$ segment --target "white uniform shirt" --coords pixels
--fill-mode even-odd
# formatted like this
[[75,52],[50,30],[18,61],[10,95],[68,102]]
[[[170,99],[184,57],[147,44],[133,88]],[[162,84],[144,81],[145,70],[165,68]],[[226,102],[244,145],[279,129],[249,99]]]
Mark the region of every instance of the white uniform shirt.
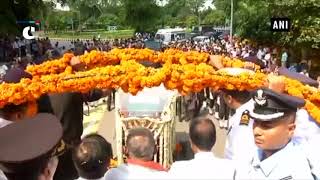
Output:
[[290,142],[282,149],[275,153],[269,157],[261,161],[262,155],[262,151],[258,150],[256,154],[251,163],[251,165],[247,171],[237,171],[240,172],[236,179],[246,179],[263,180],[261,179],[270,180],[280,179],[287,180],[291,179],[302,180],[313,180],[313,178],[308,161],[303,152],[298,148],[297,148]]
[[152,179],[156,180],[161,179],[165,179],[165,178],[167,174],[166,172],[158,171],[152,169],[137,165],[129,164],[123,164],[119,166],[119,167],[108,170],[104,177],[104,180],[152,180]]
[[292,139],[293,144],[298,145],[302,145],[305,143],[306,143],[315,136],[319,136],[320,134],[320,127],[312,118],[305,109],[299,109],[296,114],[296,119],[295,124],[296,122],[296,127],[293,138]]
[[215,157],[212,152],[200,152],[195,154],[194,159],[185,161],[177,161],[173,163],[168,173],[168,179],[177,179],[181,180],[190,179],[194,180],[195,179],[230,179],[234,179],[235,171],[232,161]]
[[304,152],[305,152],[309,162],[311,169],[311,170],[313,174],[316,178],[314,178],[320,180],[320,155],[319,157],[320,148],[319,144],[320,134],[317,134],[308,140],[308,144],[307,142],[304,146],[298,146],[301,147]]
[[253,155],[256,150],[256,146],[254,142],[253,129],[253,120],[250,120],[248,125],[240,125],[240,123],[241,117],[244,111],[247,110],[251,111],[254,107],[254,102],[251,98],[251,100],[241,106],[237,109],[236,110],[235,114],[229,119],[229,129],[228,129],[226,145],[225,150],[225,158],[229,159],[234,160],[238,163],[244,163],[249,164],[252,159]]

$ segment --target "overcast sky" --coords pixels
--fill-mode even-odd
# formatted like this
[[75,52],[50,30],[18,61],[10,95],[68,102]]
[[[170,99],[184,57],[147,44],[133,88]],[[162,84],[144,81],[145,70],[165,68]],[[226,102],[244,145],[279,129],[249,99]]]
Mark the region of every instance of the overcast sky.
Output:
[[205,9],[209,8],[207,7],[214,8],[214,5],[212,4],[212,0],[206,0],[204,7],[204,9]]

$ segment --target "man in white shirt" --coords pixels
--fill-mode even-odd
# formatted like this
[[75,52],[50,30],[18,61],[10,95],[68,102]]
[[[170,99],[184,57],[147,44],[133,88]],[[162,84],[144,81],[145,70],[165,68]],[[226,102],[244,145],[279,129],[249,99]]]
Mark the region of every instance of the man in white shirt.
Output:
[[5,75],[7,70],[8,70],[8,68],[4,63],[1,67],[0,65],[0,74],[1,76]]
[[247,58],[249,56],[249,52],[246,48],[244,51],[242,51],[241,57],[243,58]]
[[227,90],[223,90],[222,92],[224,100],[229,108],[236,110],[235,114],[229,119],[229,125],[227,133],[227,138],[225,150],[225,158],[232,160],[236,160],[239,163],[243,163],[248,164],[252,158],[252,154],[255,150],[255,147],[253,137],[253,133],[252,129],[253,121],[249,119],[242,119],[248,117],[248,110],[253,110],[253,102],[250,98],[250,93],[247,91]]
[[232,52],[231,50],[231,56],[234,58],[238,57],[237,56],[237,52],[236,48],[233,48]]
[[190,124],[189,133],[192,151],[195,152],[194,159],[185,161],[178,161],[173,163],[168,174],[169,179],[211,179],[233,179],[235,175],[235,169],[232,164],[229,160],[217,158],[211,151],[216,141],[216,130],[212,120],[205,118],[193,119]]
[[107,180],[136,180],[149,179],[147,180],[156,179],[163,179],[165,176],[164,172],[160,172],[165,170],[161,165],[153,161],[153,157],[156,151],[155,141],[153,135],[149,129],[143,128],[136,128],[130,130],[126,141],[126,145],[125,152],[128,157],[126,164],[121,164],[119,167],[111,169],[106,173],[105,178]]
[[260,47],[257,53],[257,58],[260,60],[262,60],[265,53],[261,47]]
[[262,61],[264,62],[266,67],[269,67],[271,59],[271,52],[270,54],[269,49],[267,49],[266,53]]
[[285,49],[281,56],[281,67],[285,67],[286,69],[287,65],[288,55],[286,50]]
[[106,141],[103,137],[97,134],[91,134],[84,137],[79,145],[75,147],[72,155],[73,161],[78,172],[81,177],[76,180],[102,180],[109,166],[112,155],[112,148],[110,143]]

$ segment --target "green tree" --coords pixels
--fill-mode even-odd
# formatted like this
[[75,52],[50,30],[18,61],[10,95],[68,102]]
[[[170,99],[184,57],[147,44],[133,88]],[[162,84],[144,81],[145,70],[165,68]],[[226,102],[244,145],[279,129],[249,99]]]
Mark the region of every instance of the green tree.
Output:
[[320,0],[286,0],[285,2],[272,0],[269,4],[269,8],[273,16],[285,16],[290,18],[292,22],[292,28],[290,32],[285,34],[285,36],[281,36],[281,41],[287,44],[292,44],[300,46],[318,48],[320,47],[320,34],[319,36],[320,28]]
[[186,23],[187,27],[189,27],[196,26],[198,22],[198,17],[193,15],[192,15],[188,17],[187,16]]
[[[320,0],[284,0],[280,1],[276,0],[234,0],[234,24],[235,32],[239,35],[246,38],[250,38],[257,41],[277,43],[281,45],[291,45],[312,48],[319,48],[320,44],[320,36],[318,32],[320,31]],[[289,17],[292,22],[292,27],[289,33],[273,32],[269,30],[271,25],[270,20],[273,17]],[[230,1],[220,0],[214,0],[215,7],[225,13],[225,18],[230,19]]]
[[96,20],[97,19],[102,15],[102,8],[101,10],[102,1],[90,0],[65,0],[68,5],[71,9],[72,11],[78,13],[78,30],[82,30],[82,29],[84,25]]
[[0,29],[2,33],[17,34],[21,32],[23,26],[19,26],[16,22],[18,20],[27,20],[31,19],[31,10],[36,7],[40,6],[42,2],[42,0],[2,0],[1,3],[0,16],[1,24]]
[[205,0],[188,0],[186,1],[188,6],[192,12],[193,14],[194,15],[198,17],[198,25],[202,24],[201,23],[201,8],[204,6]]
[[128,0],[122,0],[123,5],[125,10],[125,23],[131,26],[137,31],[146,31],[154,29],[158,18],[160,17],[160,8],[159,8],[154,0],[134,0],[136,1]]
[[226,16],[224,12],[220,10],[211,10],[211,12],[205,16],[204,21],[205,24],[207,24],[219,26],[224,25],[225,23]]

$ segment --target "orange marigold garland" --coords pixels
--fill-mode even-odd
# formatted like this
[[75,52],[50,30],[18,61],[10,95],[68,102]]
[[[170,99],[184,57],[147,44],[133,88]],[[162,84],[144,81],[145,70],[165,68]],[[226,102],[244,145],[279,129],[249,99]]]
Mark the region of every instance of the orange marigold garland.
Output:
[[[145,87],[152,87],[159,86],[162,82],[167,89],[177,89],[181,94],[185,95],[191,92],[198,92],[206,87],[217,88],[245,90],[243,89],[255,89],[264,85],[266,78],[265,74],[257,72],[253,75],[243,73],[238,76],[231,76],[216,72],[212,66],[206,64],[208,59],[209,55],[205,53],[192,52],[185,52],[174,49],[170,49],[162,53],[146,49],[139,50],[135,49],[115,49],[109,52],[92,51],[79,57],[81,62],[85,63],[88,71],[80,72],[74,72],[69,64],[74,55],[72,54],[66,54],[60,59],[51,61],[38,65],[28,67],[27,70],[34,76],[32,80],[24,79],[19,83],[15,84],[0,84],[0,108],[9,103],[18,104],[28,101],[33,101],[40,97],[42,94],[58,92],[86,92],[93,88],[120,88],[129,93],[136,94]],[[320,124],[320,92],[297,81],[286,78],[286,90],[288,94],[306,99],[307,103],[305,107],[313,118]],[[244,67],[245,63],[240,60],[222,57],[222,63],[228,67]],[[142,61],[143,60],[162,63],[163,67],[159,69],[144,66],[135,61]]]
[[[64,72],[65,73],[37,76],[32,79],[33,80],[23,79],[20,83],[14,84],[7,84],[5,83],[0,85],[0,89],[6,89],[6,91],[1,91],[0,106],[10,103],[18,104],[22,102],[37,99],[41,94],[57,92],[64,92],[75,91],[86,92],[95,87],[102,88],[121,88],[126,92],[134,94],[146,87],[152,87],[159,86],[162,82],[169,89],[176,89],[183,94],[187,94],[190,92],[198,92],[206,87],[236,89],[253,89],[262,84],[262,80],[256,80],[257,78],[246,75],[239,77],[226,77],[223,75],[217,74],[212,67],[204,63],[198,64],[188,64],[182,65],[167,63],[165,63],[161,69],[148,68],[132,60],[124,61],[119,65],[100,67],[95,68],[87,71],[70,73]],[[259,77],[258,73],[255,77]]]
[[[108,52],[96,51],[94,50],[89,53],[79,56],[81,62],[82,62],[86,65],[87,69],[91,69],[97,67],[116,64],[121,61],[125,61],[132,60],[141,61],[145,60],[153,62],[158,62],[164,64],[167,62],[174,64],[182,64],[182,65],[191,63],[194,64],[207,63],[210,54],[204,53],[200,53],[196,51],[185,52],[180,50],[174,49],[169,49],[164,52],[158,52],[148,49],[134,49],[130,48],[128,49],[114,49]],[[73,56],[75,55],[67,53],[62,58],[45,62],[39,65],[33,65],[27,67],[27,71],[33,75],[33,76],[37,76],[67,72],[71,73],[72,69],[69,64]],[[228,67],[244,67],[245,63],[240,60],[236,59],[230,59],[224,56],[224,63],[229,64]]]
[[[243,68],[245,67],[245,63],[241,60],[236,58],[232,58],[225,56],[223,56],[222,59],[222,63],[224,66],[225,67],[232,67]],[[251,68],[254,68],[252,69],[259,70],[260,68],[260,66],[256,65],[257,64],[252,63],[252,66],[255,66]]]
[[318,124],[320,124],[320,108],[315,105],[308,100],[306,100],[306,104],[304,108],[307,110],[311,117],[313,117]]
[[33,75],[34,76],[39,76],[49,74],[58,74],[63,72],[72,70],[71,66],[69,66],[69,63],[72,58],[74,55],[70,53],[65,53],[62,58],[54,60],[51,60],[38,65],[35,65],[27,66],[26,72],[27,71]]

